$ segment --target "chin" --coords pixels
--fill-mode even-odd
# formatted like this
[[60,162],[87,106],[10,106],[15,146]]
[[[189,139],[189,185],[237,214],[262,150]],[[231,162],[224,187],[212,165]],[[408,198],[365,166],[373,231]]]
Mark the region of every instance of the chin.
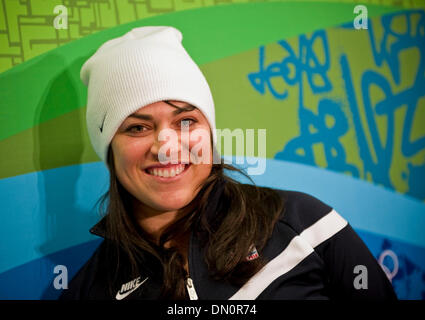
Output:
[[163,208],[167,211],[171,211],[178,210],[184,207],[189,204],[192,200],[192,199],[187,200],[185,201],[181,199],[177,199],[174,201],[167,201],[167,202],[162,204]]
[[168,196],[162,196],[161,198],[157,199],[156,199],[154,207],[156,210],[163,211],[173,211],[178,210],[184,207],[190,203],[193,199],[194,197],[185,193],[181,194],[177,194],[173,193],[172,195]]

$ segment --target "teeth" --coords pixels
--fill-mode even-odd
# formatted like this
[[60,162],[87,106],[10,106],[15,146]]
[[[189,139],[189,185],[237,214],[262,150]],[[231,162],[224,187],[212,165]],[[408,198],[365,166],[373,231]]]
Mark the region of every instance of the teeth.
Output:
[[185,168],[185,166],[184,164],[180,164],[180,165],[170,168],[165,168],[157,169],[159,168],[150,169],[149,168],[148,173],[155,176],[165,177],[163,178],[173,177],[183,172]]

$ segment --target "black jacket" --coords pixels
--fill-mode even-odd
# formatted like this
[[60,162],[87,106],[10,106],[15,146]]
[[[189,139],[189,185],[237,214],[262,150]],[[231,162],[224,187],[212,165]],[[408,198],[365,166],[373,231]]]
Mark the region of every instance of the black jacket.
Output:
[[[269,261],[264,268],[255,275],[243,286],[239,287],[211,279],[203,255],[203,250],[196,232],[192,232],[188,256],[190,278],[194,284],[186,283],[191,298],[223,300],[228,299],[246,300],[259,299],[397,299],[390,282],[372,254],[350,225],[330,207],[319,200],[307,194],[294,191],[276,190],[284,200],[285,208],[274,228],[272,236],[260,254]],[[147,257],[141,266],[142,274],[134,279],[124,272],[119,275],[121,281],[111,294],[108,286],[107,269],[114,263],[107,254],[106,249],[109,240],[105,239],[89,260],[70,282],[69,288],[62,293],[60,299],[155,299],[160,295],[161,281],[157,271],[160,267],[156,259]],[[220,202],[223,185],[219,183],[210,197],[206,215],[213,216],[220,210]],[[105,236],[102,221],[90,230],[94,235]],[[249,258],[255,258],[257,253],[253,252]]]

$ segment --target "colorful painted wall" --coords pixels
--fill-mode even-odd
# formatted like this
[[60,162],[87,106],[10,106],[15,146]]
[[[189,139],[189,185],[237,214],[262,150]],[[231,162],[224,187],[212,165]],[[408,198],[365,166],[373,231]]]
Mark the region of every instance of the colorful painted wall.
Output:
[[[79,71],[83,63],[106,40],[119,36],[135,27],[147,25],[172,25],[184,32],[183,44],[205,74],[214,94],[218,128],[267,129],[267,160],[265,174],[251,177],[260,185],[302,191],[312,194],[333,207],[352,224],[384,269],[401,299],[425,299],[425,5],[423,1],[369,1],[366,5],[368,12],[367,29],[355,29],[353,25],[355,1],[183,1],[139,1],[126,0],[84,1],[0,0],[0,299],[54,299],[61,293],[53,285],[56,265],[66,265],[70,279],[100,243],[100,239],[89,234],[88,229],[99,220],[96,201],[108,188],[108,173],[91,148],[85,127],[85,105],[87,91],[79,79]],[[57,19],[63,12],[53,12],[57,4],[66,7],[67,19]],[[62,26],[66,23],[67,29],[54,28],[55,22]]]

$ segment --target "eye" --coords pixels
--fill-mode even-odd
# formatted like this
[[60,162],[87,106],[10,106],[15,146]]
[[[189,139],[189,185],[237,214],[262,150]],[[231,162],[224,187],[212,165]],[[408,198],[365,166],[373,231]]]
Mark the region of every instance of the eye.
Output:
[[128,127],[126,130],[126,132],[135,133],[139,133],[144,132],[147,128],[145,126],[141,125],[135,125]]
[[197,121],[191,118],[185,118],[180,121],[181,127],[188,127],[192,124],[196,122],[197,122]]

